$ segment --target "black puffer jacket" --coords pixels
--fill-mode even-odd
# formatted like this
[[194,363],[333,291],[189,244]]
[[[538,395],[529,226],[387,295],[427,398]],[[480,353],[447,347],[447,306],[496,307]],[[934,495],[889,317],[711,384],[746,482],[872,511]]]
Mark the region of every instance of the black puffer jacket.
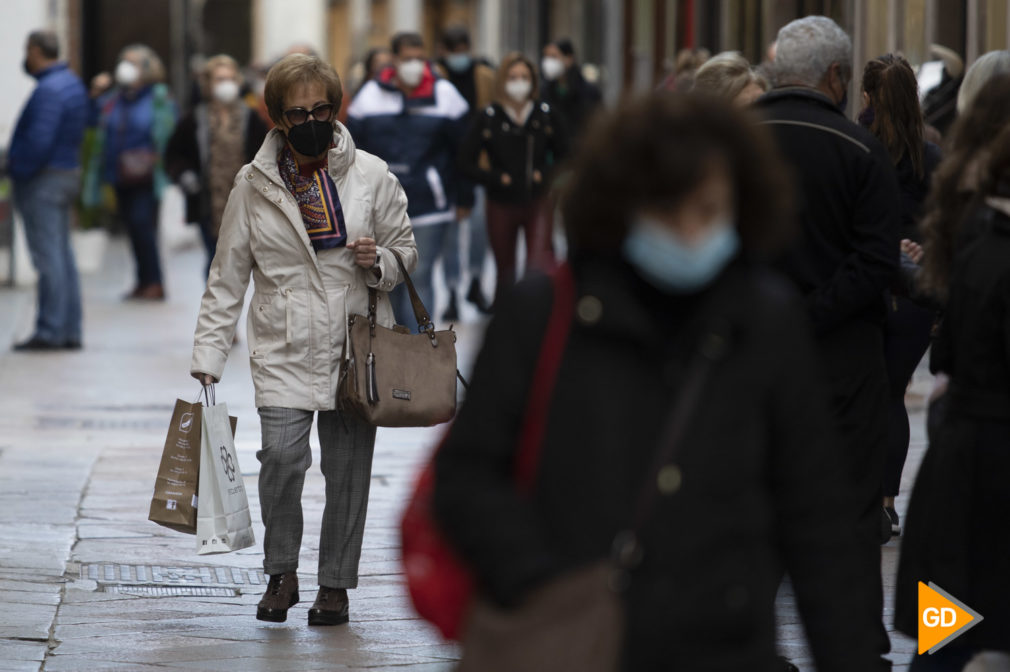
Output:
[[603,311],[577,311],[552,395],[533,497],[521,497],[511,483],[517,436],[552,300],[551,284],[540,277],[523,281],[498,307],[477,362],[470,391],[437,461],[435,509],[447,535],[473,569],[482,589],[501,604],[516,604],[533,587],[565,570],[607,556],[616,533],[626,526],[667,417],[681,388],[684,363],[701,330],[694,319],[704,305],[728,325],[729,354],[714,366],[684,437],[678,464],[683,478],[678,492],[662,497],[641,537],[646,555],[627,592],[626,670],[688,670],[768,672],[775,669],[774,601],[783,565],[791,575],[819,671],[860,672],[890,669],[871,646],[878,623],[856,615],[874,612],[862,587],[873,582],[853,569],[854,516],[842,485],[835,440],[805,316],[786,283],[738,260],[701,296],[675,298],[656,291],[620,260],[575,261],[577,295],[596,297]]
[[[532,111],[524,126],[517,125],[499,103],[494,103],[475,117],[460,148],[459,167],[461,172],[486,188],[489,200],[502,203],[523,204],[541,197],[548,190],[553,169],[568,153],[568,135],[565,124],[553,107],[546,103],[535,103]],[[512,181],[506,187],[501,180],[506,173]],[[535,173],[539,173],[540,180],[535,180]]]

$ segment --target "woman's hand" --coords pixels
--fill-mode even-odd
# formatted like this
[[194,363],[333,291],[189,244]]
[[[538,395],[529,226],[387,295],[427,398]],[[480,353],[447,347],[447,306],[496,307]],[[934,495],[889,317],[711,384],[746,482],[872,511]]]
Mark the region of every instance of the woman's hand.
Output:
[[909,257],[914,263],[919,264],[924,256],[923,248],[918,244],[911,240],[907,239],[902,239],[900,245],[901,251]]
[[195,378],[205,386],[217,383],[219,381],[212,376],[212,375],[204,373],[192,373],[191,375]]
[[373,268],[375,266],[377,254],[377,247],[375,239],[363,237],[347,244],[347,249],[353,251],[355,256],[355,263],[366,270]]

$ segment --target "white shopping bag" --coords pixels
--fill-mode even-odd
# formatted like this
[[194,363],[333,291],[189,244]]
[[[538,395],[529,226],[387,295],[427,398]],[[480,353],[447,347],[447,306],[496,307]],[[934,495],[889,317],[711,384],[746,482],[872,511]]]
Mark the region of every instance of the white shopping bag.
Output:
[[202,409],[202,428],[196,537],[198,554],[224,553],[239,550],[255,544],[247,497],[235,448],[226,404],[209,405]]

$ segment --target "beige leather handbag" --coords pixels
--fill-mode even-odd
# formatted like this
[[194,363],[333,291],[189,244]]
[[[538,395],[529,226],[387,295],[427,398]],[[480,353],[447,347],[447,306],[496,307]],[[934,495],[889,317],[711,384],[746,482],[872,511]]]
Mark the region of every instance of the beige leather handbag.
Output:
[[452,329],[437,332],[399,256],[393,252],[408,288],[414,313],[420,328],[419,334],[411,334],[407,328],[399,325],[391,329],[376,324],[377,290],[369,288],[368,316],[354,315],[349,317],[337,397],[337,409],[353,411],[370,424],[382,427],[411,427],[436,425],[452,420],[456,410],[457,376],[466,385],[458,372],[455,346],[456,334]]

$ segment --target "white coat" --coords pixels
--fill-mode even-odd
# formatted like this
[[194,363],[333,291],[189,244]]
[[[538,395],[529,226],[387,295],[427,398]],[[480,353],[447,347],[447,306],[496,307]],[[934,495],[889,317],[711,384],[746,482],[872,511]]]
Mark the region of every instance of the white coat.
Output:
[[404,278],[390,250],[399,252],[409,273],[416,266],[417,254],[403,189],[382,160],[356,148],[348,130],[335,122],[334,147],[328,154],[328,171],[335,184],[344,214],[348,243],[364,236],[377,240],[381,278],[354,263],[354,253],[344,247],[314,251],[297,205],[280,176],[276,157],[286,139],[280,129],[271,130],[253,161],[239,171],[224,212],[218,242],[196,328],[190,372],[222,376],[251,275],[255,288],[248,316],[248,344],[257,407],[280,407],[307,410],[333,410],[348,315],[367,313],[368,287],[380,289],[377,318],[384,327],[395,323],[387,294]]

